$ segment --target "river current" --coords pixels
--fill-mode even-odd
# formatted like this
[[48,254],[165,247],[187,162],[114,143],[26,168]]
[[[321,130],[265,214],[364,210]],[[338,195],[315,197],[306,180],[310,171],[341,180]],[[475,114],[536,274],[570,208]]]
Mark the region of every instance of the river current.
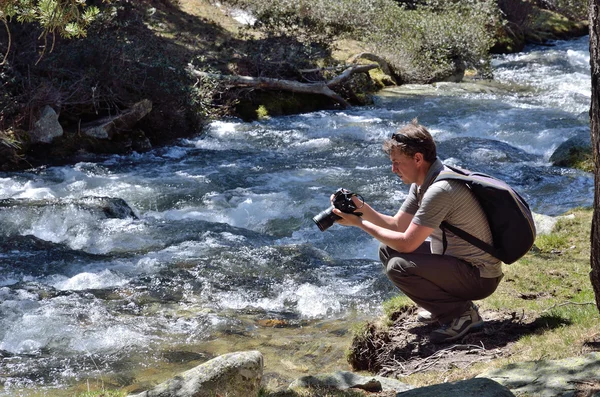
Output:
[[329,206],[329,196],[341,186],[356,192],[380,212],[395,213],[409,189],[394,174],[380,143],[396,129],[414,118],[429,128],[438,143],[439,156],[446,162],[497,176],[514,186],[527,200],[535,213],[555,216],[577,206],[591,206],[593,198],[593,175],[551,165],[548,158],[568,138],[589,130],[590,82],[588,36],[493,59],[494,81],[410,85],[381,91],[370,106],[273,118],[250,123],[233,120],[215,121],[203,134],[140,155],[88,157],[73,165],[0,174],[0,396],[50,395],[101,387],[140,390],[219,354],[251,348],[265,351],[265,369],[273,382],[283,386],[291,377],[327,369],[344,369],[343,351],[350,343],[348,329],[356,320],[379,317],[382,302],[396,294],[377,261],[377,242],[360,231],[336,225],[321,233],[311,218]]

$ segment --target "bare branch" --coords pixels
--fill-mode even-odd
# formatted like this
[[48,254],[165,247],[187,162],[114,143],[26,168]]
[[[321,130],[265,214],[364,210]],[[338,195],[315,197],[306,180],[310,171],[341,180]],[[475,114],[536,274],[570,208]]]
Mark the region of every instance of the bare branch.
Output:
[[379,67],[375,64],[369,65],[358,65],[347,68],[344,72],[327,82],[302,83],[297,81],[263,77],[258,77],[231,75],[224,75],[204,72],[194,69],[192,65],[188,65],[188,69],[190,73],[197,77],[215,79],[226,83],[233,86],[252,87],[262,89],[280,90],[292,92],[324,95],[334,100],[345,108],[351,105],[331,88],[349,79],[352,74],[364,72]]
[[378,67],[378,64],[370,64],[366,65],[360,65],[352,66],[348,68],[341,74],[330,80],[327,84],[328,87],[332,87],[341,83],[350,78],[351,74],[358,73],[367,72]]
[[359,59],[365,59],[372,62],[376,62],[384,73],[391,76],[392,74],[389,66],[386,60],[379,56],[375,54],[366,52],[361,53],[357,54],[348,59],[348,62],[353,63],[357,63]]
[[8,55],[10,51],[12,40],[9,26],[8,25],[6,18],[3,14],[1,17],[0,15],[0,19],[3,23],[6,29],[8,37],[8,43],[6,52],[3,58],[2,62],[0,62],[0,66],[4,65],[7,61]]
[[577,302],[567,301],[557,304],[553,305],[548,308],[543,310],[541,313],[544,313],[549,311],[555,308],[564,306],[569,305],[578,305],[582,306],[587,305],[593,305],[596,303],[594,302]]

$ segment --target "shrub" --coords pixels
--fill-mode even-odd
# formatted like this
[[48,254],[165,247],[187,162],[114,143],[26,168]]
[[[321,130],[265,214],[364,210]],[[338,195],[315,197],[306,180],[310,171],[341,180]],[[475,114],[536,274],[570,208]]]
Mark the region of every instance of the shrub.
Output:
[[493,34],[500,19],[499,10],[494,0],[472,0],[453,2],[438,0],[425,0],[417,2],[396,2],[392,0],[329,0],[309,1],[277,0],[266,2],[259,0],[229,0],[228,4],[248,10],[257,20],[253,28],[266,37],[292,37],[304,46],[317,46],[322,52],[314,54],[322,57],[330,51],[336,39],[350,37],[361,41],[374,52],[386,59],[403,81],[413,81],[426,82],[442,79],[465,67],[471,67],[485,71],[489,70],[489,50],[493,43]]
[[388,8],[366,42],[370,44],[371,48],[387,59],[403,81],[430,82],[447,78],[459,68],[475,68],[487,76],[489,72],[489,50],[493,44],[493,33],[500,20],[499,11],[494,1],[484,0],[482,1],[444,2],[431,1],[424,6]]
[[588,0],[538,0],[538,5],[544,8],[559,12],[567,17],[572,20],[588,20]]

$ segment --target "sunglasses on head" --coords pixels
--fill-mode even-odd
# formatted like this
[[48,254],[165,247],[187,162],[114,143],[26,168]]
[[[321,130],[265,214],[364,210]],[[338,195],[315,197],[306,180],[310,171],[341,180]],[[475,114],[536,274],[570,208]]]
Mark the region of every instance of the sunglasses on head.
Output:
[[397,132],[399,133],[393,133],[391,137],[391,138],[399,143],[402,143],[408,145],[413,144],[418,144],[423,142],[423,140],[422,139],[412,138],[402,133]]

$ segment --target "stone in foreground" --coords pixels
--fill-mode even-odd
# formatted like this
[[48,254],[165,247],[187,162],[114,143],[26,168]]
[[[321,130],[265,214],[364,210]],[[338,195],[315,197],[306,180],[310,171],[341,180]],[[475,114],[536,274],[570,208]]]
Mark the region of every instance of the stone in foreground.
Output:
[[213,397],[217,396],[240,397],[253,397],[258,395],[263,373],[263,355],[257,351],[243,352],[230,353],[215,358],[190,370],[186,371],[148,391],[137,394],[129,397]]

